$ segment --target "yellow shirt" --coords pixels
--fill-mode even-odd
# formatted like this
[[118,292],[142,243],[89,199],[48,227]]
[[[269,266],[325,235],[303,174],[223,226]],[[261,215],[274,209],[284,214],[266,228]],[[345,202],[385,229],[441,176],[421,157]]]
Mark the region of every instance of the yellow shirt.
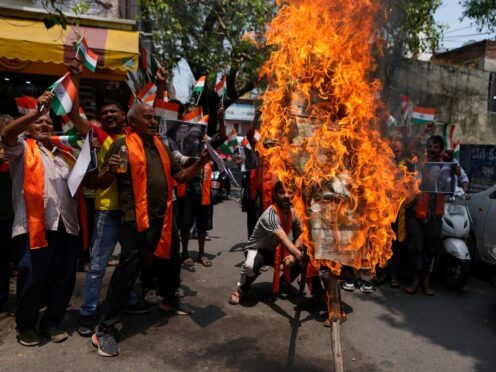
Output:
[[[115,179],[109,188],[105,189],[101,189],[97,188],[95,192],[95,209],[101,211],[120,211],[117,186]],[[97,155],[98,165],[98,170],[100,171],[103,165],[104,159],[115,138],[116,139],[125,137],[125,134],[116,135],[113,139],[100,128],[96,130],[93,128],[95,136],[99,141],[101,145],[101,147]]]

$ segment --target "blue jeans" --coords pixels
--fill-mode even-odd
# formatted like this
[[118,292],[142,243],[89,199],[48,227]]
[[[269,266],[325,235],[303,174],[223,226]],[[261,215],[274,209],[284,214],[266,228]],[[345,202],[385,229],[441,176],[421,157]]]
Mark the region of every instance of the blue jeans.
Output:
[[[119,231],[121,223],[121,215],[120,211],[97,211],[95,213],[95,220],[90,251],[90,269],[86,277],[83,295],[83,303],[80,309],[80,315],[85,316],[95,316],[101,289],[102,281],[109,260],[119,239]],[[136,294],[132,291],[132,298],[130,302],[136,302]]]

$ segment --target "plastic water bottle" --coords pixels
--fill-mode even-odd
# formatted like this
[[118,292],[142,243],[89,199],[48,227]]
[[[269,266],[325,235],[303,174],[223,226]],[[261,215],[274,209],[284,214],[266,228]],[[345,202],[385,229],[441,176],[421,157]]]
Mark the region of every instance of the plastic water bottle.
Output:
[[119,150],[120,163],[117,169],[117,172],[120,173],[125,173],[127,172],[128,162],[128,151],[126,146],[124,145],[122,145]]

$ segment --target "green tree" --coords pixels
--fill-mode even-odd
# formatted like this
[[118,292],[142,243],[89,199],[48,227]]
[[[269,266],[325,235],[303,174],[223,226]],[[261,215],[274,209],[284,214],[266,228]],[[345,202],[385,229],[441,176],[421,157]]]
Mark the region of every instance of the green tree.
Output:
[[258,71],[268,57],[269,50],[263,45],[263,36],[266,25],[274,16],[276,9],[275,3],[270,0],[206,0],[202,1],[192,0],[141,0],[142,20],[148,23],[144,26],[152,32],[155,49],[166,66],[172,67],[182,58],[187,60],[196,78],[206,74],[206,84],[201,101],[209,113],[211,126],[216,122],[216,113],[220,100],[214,90],[217,75],[227,75],[227,98],[224,103],[225,108],[254,88],[258,80]]
[[464,8],[462,18],[468,18],[474,20],[477,25],[479,30],[487,28],[491,31],[496,31],[496,0],[464,0],[460,2]]
[[381,25],[380,35],[382,39],[380,50],[377,51],[377,60],[378,64],[377,75],[384,81],[383,97],[386,101],[390,94],[391,80],[394,72],[399,66],[404,58],[410,54],[415,58],[419,53],[430,51],[434,53],[438,46],[444,27],[436,22],[434,15],[436,11],[442,3],[442,0],[389,0],[384,2],[382,11],[378,12],[378,18],[377,23]]

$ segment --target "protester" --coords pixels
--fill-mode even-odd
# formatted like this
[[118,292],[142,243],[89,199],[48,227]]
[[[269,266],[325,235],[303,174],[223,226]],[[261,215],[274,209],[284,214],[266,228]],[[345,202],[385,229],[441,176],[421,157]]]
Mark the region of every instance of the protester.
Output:
[[285,190],[281,182],[277,182],[274,187],[273,194],[273,204],[266,209],[259,219],[245,249],[246,258],[241,268],[240,279],[236,288],[232,293],[228,303],[235,305],[239,304],[245,294],[251,289],[251,285],[260,274],[260,269],[266,265],[273,266],[275,270],[274,274],[273,291],[277,293],[279,289],[279,281],[283,279],[279,277],[279,267],[282,261],[285,265],[284,282],[289,283],[295,279],[299,272],[296,266],[290,271],[290,266],[301,260],[303,247],[301,241],[293,243],[289,236],[292,232],[293,240],[298,239],[301,233],[300,224],[291,207],[292,192]]
[[[0,193],[2,196],[0,199],[0,315],[6,312],[6,303],[8,299],[10,286],[10,278],[9,267],[13,250],[12,243],[12,229],[13,219],[12,198],[11,200],[12,190],[11,179],[9,171],[9,165],[5,155],[5,151],[0,138]],[[0,115],[0,134],[3,128],[14,119],[8,115]]]
[[[46,91],[39,99],[38,110],[27,114],[11,122],[2,130],[2,138],[12,177],[12,197],[14,209],[13,237],[19,250],[19,274],[17,286],[18,303],[15,315],[19,342],[26,346],[34,346],[39,344],[39,337],[35,329],[38,319],[39,310],[44,302],[47,306],[39,325],[40,333],[54,342],[64,341],[69,335],[59,327],[62,321],[74,287],[78,253],[77,239],[79,232],[77,200],[71,196],[67,183],[70,170],[60,149],[51,147],[49,138],[53,131],[53,125],[48,113],[54,94]],[[27,136],[25,140],[19,137],[25,130]]]
[[[90,267],[86,277],[83,293],[83,302],[80,308],[78,333],[82,336],[91,336],[97,323],[97,309],[103,278],[108,264],[119,238],[119,231],[121,223],[121,215],[118,196],[117,185],[115,181],[105,188],[95,188],[95,210],[94,231],[91,239],[90,254]],[[90,128],[100,144],[100,148],[97,154],[98,162],[98,169],[101,169],[105,157],[114,141],[125,136],[125,124],[126,116],[119,104],[115,103],[106,103],[100,108],[99,119],[101,127],[85,120],[79,114],[79,96],[73,106],[70,117],[76,128],[84,137]],[[135,291],[130,290],[127,312],[141,314],[149,312],[151,308],[143,301],[138,301]],[[70,68],[72,80],[78,89],[82,67],[79,61],[75,60]]]
[[[211,161],[204,166],[201,173],[188,182],[185,192],[178,193],[178,200],[179,210],[177,218],[181,235],[182,254],[181,259],[185,266],[193,266],[194,262],[189,253],[188,249],[191,230],[194,224],[196,227],[198,242],[198,260],[204,267],[208,267],[212,266],[212,262],[205,253],[205,242],[207,239],[207,232],[213,228],[213,201],[211,197],[211,188],[212,166]],[[217,147],[222,142],[225,137],[224,110],[223,105],[218,110],[217,115],[219,122],[219,136],[211,142],[213,148]],[[182,156],[178,156],[176,151],[174,151],[175,158],[179,160],[181,164],[186,164],[189,158],[186,154],[181,152]]]
[[[182,183],[191,180],[210,159],[206,150],[201,153],[201,157],[194,165],[182,170],[177,162],[172,157],[169,150],[158,137],[158,124],[155,117],[154,108],[144,104],[132,106],[127,115],[130,130],[126,137],[115,140],[105,158],[104,164],[98,178],[99,187],[104,188],[117,181],[121,213],[123,222],[120,235],[121,253],[119,265],[114,272],[108,289],[104,314],[96,332],[92,337],[92,342],[98,349],[98,353],[103,356],[115,356],[120,353],[113,335],[113,329],[127,301],[129,293],[138,277],[149,252],[154,252],[153,266],[158,279],[159,290],[164,299],[159,305],[162,310],[186,315],[192,313],[175,295],[179,282],[180,261],[177,229],[174,223],[172,205],[172,180]],[[125,171],[118,172],[118,168],[124,164],[119,152],[124,145],[127,149],[129,159]]]
[[[404,289],[407,294],[414,294],[422,284],[424,294],[429,296],[436,295],[430,284],[430,276],[434,268],[435,261],[438,255],[441,242],[442,216],[444,213],[444,194],[440,193],[435,193],[423,192],[417,198],[415,204],[406,208],[406,224],[409,254],[414,268],[414,279],[410,286]],[[442,162],[442,154],[444,146],[444,141],[442,137],[434,135],[428,139],[426,149],[428,162]],[[424,178],[427,178],[425,171]]]
[[444,162],[456,163],[456,186],[462,188],[465,194],[466,198],[470,199],[469,198],[469,178],[467,174],[456,159],[454,159],[454,151],[450,149],[444,149],[442,156]]
[[248,239],[253,232],[257,221],[261,213],[260,208],[260,203],[258,199],[257,181],[258,173],[257,169],[259,160],[255,149],[257,141],[255,137],[255,131],[260,124],[259,119],[260,119],[261,111],[257,111],[251,124],[247,132],[247,138],[251,149],[246,148],[242,149],[244,154],[243,163],[241,167],[243,188],[242,199],[242,209],[247,215],[247,225]]

